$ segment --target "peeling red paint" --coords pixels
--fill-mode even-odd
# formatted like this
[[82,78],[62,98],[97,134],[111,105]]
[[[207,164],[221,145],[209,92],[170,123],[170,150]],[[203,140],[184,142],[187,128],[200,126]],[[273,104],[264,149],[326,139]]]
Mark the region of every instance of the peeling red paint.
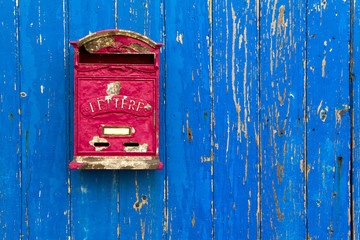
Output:
[[87,163],[80,163],[70,162],[69,167],[70,170],[77,170],[78,168],[79,167],[80,167],[85,164]]
[[163,168],[163,164],[160,160],[159,167],[158,166],[157,170],[162,170]]

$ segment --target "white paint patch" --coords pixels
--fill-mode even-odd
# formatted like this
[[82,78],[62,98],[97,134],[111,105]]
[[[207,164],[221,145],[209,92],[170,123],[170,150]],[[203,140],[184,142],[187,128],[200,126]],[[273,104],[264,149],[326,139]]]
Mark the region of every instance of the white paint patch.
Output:
[[81,187],[81,192],[85,194],[87,193],[87,188],[82,186]]
[[322,77],[325,77],[325,73],[326,61],[326,57],[325,55],[322,61]]
[[241,49],[241,47],[243,40],[243,36],[244,35],[240,34],[239,39],[239,49]]
[[236,31],[237,33],[236,26],[236,13],[234,9],[232,3],[231,6],[231,13],[233,22],[232,23],[232,28],[233,26],[232,33],[232,51],[231,64],[232,62],[231,71],[231,76],[233,95],[233,99],[235,106],[235,107],[237,114],[237,138],[241,143],[241,122],[240,115],[241,107],[238,99],[236,93],[237,93],[235,83],[235,49]]
[[44,86],[42,85],[40,86],[41,90],[42,95],[43,94]]
[[121,90],[122,87],[121,86],[120,82],[116,81],[111,83],[110,82],[107,86],[107,88],[106,92],[109,96],[118,95],[120,90]]
[[95,146],[95,143],[108,143],[108,142],[105,138],[101,138],[98,136],[94,136],[90,142],[89,140],[89,144],[93,146],[94,147],[96,151],[101,151],[108,148],[110,146]]
[[350,106],[349,106],[345,104],[344,104],[342,109],[338,110],[338,109],[335,110],[336,118],[336,122],[341,122],[342,118],[344,117],[346,112],[350,109]]
[[229,118],[229,114],[227,114],[227,138],[226,153],[226,163],[227,161],[228,156],[229,144],[230,128]]
[[183,44],[183,33],[179,34],[178,30],[177,33],[176,41],[182,44]]
[[148,144],[146,143],[143,144],[138,146],[128,146],[124,148],[124,151],[127,152],[147,152],[147,150]]
[[322,99],[317,109],[317,113],[318,115],[322,106],[323,101]]
[[325,11],[327,4],[327,3],[328,2],[324,1],[321,3],[321,5]]

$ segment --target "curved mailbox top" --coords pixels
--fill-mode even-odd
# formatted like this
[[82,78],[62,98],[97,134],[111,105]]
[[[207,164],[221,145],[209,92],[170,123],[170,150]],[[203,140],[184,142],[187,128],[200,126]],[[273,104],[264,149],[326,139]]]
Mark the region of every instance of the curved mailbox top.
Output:
[[75,42],[70,42],[75,48],[79,48],[84,46],[86,50],[90,53],[111,53],[115,52],[124,53],[140,53],[153,52],[159,49],[162,45],[161,43],[157,43],[145,36],[135,32],[126,30],[120,30],[117,29],[113,30],[107,30],[101,31],[94,33],[88,35]]

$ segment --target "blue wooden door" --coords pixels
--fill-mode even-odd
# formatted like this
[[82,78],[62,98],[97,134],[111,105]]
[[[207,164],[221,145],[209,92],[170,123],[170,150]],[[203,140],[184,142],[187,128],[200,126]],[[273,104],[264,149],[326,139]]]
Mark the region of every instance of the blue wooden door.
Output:
[[[358,77],[360,66],[360,6],[355,0],[331,1],[297,1],[293,0],[235,1],[230,0],[182,1],[146,0],[142,1],[94,0],[33,1],[27,0],[0,0],[0,60],[0,235],[2,239],[302,239],[360,239],[360,86]],[[68,44],[90,33],[106,29],[124,29],[139,32],[164,45],[161,51],[160,96],[160,157],[164,164],[164,170],[148,171],[69,171],[68,165],[73,153],[73,52]]]

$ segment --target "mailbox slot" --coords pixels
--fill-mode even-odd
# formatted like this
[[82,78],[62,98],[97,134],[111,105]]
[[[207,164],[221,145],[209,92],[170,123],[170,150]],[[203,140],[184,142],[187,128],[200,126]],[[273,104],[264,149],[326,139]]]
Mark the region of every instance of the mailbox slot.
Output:
[[116,64],[141,64],[154,65],[155,61],[155,54],[153,53],[116,53],[96,54],[92,54],[88,52],[83,48],[80,48],[79,55],[79,63],[86,63],[90,64],[93,63]]
[[72,44],[74,48],[74,126],[74,157],[69,169],[156,169],[162,166],[159,160],[159,66],[159,49],[162,44],[158,44],[140,34],[123,30],[108,30],[89,35]]
[[126,147],[138,147],[140,144],[136,142],[125,142],[123,145]]
[[97,142],[93,144],[95,145],[93,146],[100,147],[107,147],[111,145],[107,142]]

